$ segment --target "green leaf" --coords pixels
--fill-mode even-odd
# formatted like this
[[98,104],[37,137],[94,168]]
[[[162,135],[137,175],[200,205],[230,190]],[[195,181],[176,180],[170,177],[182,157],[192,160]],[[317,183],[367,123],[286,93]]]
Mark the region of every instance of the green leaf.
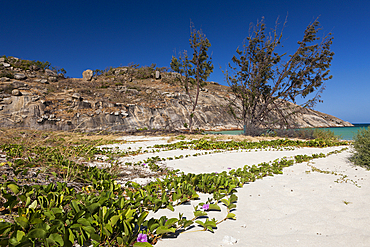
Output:
[[103,234],[107,236],[108,238],[110,236],[112,232],[112,228],[110,227],[108,226],[110,225],[105,225],[102,229]]
[[63,238],[61,237],[62,236],[56,233],[54,233],[50,235],[49,238],[50,239],[57,243],[61,246],[65,245],[64,244]]
[[168,209],[172,211],[174,211],[174,206],[173,208],[172,204],[169,204],[165,207]]
[[182,196],[182,194],[180,193],[174,193],[172,196],[172,200],[175,201],[179,200]]
[[132,234],[132,228],[130,224],[131,223],[126,222],[128,221],[123,221],[124,231],[126,236],[128,236]]
[[120,215],[115,215],[110,218],[110,223],[111,221],[112,226],[115,226],[117,222],[120,218]]
[[74,242],[74,236],[71,230],[72,229],[68,229],[68,231],[66,228],[66,231],[63,237],[64,242],[64,246],[68,247],[72,247]]
[[0,222],[0,235],[6,230],[12,227],[12,224],[8,222]]
[[180,201],[182,203],[183,203],[189,200],[186,196],[183,196]]
[[153,232],[155,232],[153,231],[159,227],[159,224],[157,223],[153,224],[150,226],[150,231]]
[[204,227],[204,222],[200,221],[201,220],[197,220],[194,222]]
[[45,230],[47,232],[50,228],[50,227],[47,223],[43,222],[41,223],[39,223],[34,226],[35,228],[39,228]]
[[209,227],[207,226],[215,228],[217,227],[215,222],[213,221],[209,221],[208,218],[204,224],[205,227]]
[[37,206],[37,200],[34,200],[29,206],[29,208],[34,210]]
[[104,206],[103,207],[101,210],[103,219],[104,219],[108,209],[106,208],[108,207]]
[[73,225],[69,227],[72,229],[79,229],[83,226],[80,224],[73,224]]
[[52,210],[54,214],[62,214],[63,212],[63,210],[59,208],[53,208],[50,210]]
[[175,228],[170,228],[163,226],[161,226],[156,229],[156,234],[160,235],[161,234],[169,233],[170,232],[174,233],[175,232]]
[[225,199],[221,199],[221,200],[227,207],[230,203],[229,200]]
[[211,232],[214,233],[213,228],[210,226],[205,227]]
[[16,238],[18,242],[21,242],[22,238],[25,236],[25,232],[17,230]]
[[132,246],[137,247],[154,247],[152,245],[147,242],[137,242]]
[[90,226],[91,225],[89,221],[85,218],[80,218],[76,221],[79,223],[85,226]]
[[101,240],[100,236],[96,233],[90,233],[90,235],[91,239],[96,240],[94,241],[100,242]]
[[81,210],[77,212],[74,216],[74,220],[77,220],[81,218],[86,212],[85,210]]
[[35,228],[28,232],[27,236],[25,237],[30,238],[37,238],[44,239],[46,236],[47,232],[44,230],[40,228]]
[[76,213],[80,211],[78,204],[79,204],[78,201],[72,200],[71,203],[72,208],[73,208]]
[[54,246],[58,244],[54,241],[54,240],[50,238],[46,238],[46,241],[48,245],[46,246]]
[[193,193],[195,194],[192,194],[191,199],[194,200],[200,197],[199,196],[197,193]]
[[149,213],[148,211],[146,211],[142,212],[142,213],[139,217],[137,223],[139,225],[143,224],[142,223],[145,219]]
[[31,199],[28,195],[26,199],[25,207],[28,207],[31,202]]
[[92,214],[96,212],[96,211],[100,206],[100,204],[98,203],[94,203],[86,207],[88,211]]
[[229,201],[232,203],[236,202],[238,198],[235,194],[232,194],[230,197]]
[[169,227],[176,223],[178,220],[179,219],[174,218],[170,218],[172,219],[167,220],[165,224],[166,227]]
[[227,217],[228,219],[232,219],[236,220],[236,218],[235,214],[231,213],[228,213]]
[[74,242],[75,237],[71,229],[68,229],[69,235],[68,233],[68,238],[71,243],[75,243]]
[[94,228],[91,226],[83,226],[82,228],[87,232],[91,234],[92,234],[96,232],[95,228]]
[[45,222],[40,218],[34,218],[32,219],[28,222],[32,225],[34,225],[39,224]]
[[9,243],[14,246],[18,245],[19,243],[19,241],[15,238],[17,237],[13,237],[9,239]]
[[183,225],[183,228],[185,228],[193,224],[193,221],[189,220],[186,220]]
[[14,194],[18,194],[19,190],[19,186],[15,184],[11,183],[12,184],[8,184],[7,186]]
[[117,242],[119,245],[123,245],[123,239],[121,237],[117,237]]
[[216,204],[209,204],[209,210],[216,210],[221,211],[221,208]]
[[50,219],[48,220],[54,220],[55,219],[55,215],[49,210],[45,210],[47,211],[44,211],[44,215]]
[[199,211],[194,211],[194,216],[197,217],[205,216],[208,214],[206,212],[202,211],[197,210]]
[[28,219],[22,216],[20,216],[14,219],[16,223],[18,223],[23,229],[27,229],[29,225],[29,223]]

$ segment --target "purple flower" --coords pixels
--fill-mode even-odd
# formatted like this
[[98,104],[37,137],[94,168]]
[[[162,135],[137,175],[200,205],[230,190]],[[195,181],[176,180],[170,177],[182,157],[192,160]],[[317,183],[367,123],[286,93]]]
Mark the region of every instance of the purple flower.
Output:
[[207,210],[209,210],[209,204],[204,204],[202,207],[202,209]]
[[231,169],[229,166],[227,169]]
[[137,238],[137,242],[148,242],[147,239],[147,235],[145,234],[139,233]]
[[146,164],[144,163],[141,165],[146,166]]

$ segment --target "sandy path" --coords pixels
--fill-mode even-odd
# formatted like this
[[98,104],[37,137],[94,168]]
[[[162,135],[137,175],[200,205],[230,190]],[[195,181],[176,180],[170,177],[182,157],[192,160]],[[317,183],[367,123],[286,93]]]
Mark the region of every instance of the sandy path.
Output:
[[[311,164],[320,169],[334,171],[349,176],[346,178],[357,182],[360,188],[350,181],[340,183],[334,182],[344,176],[314,172],[305,173],[311,170],[307,163],[297,164],[284,170],[284,174],[266,178],[246,185],[237,192],[239,198],[235,212],[237,220],[229,220],[220,224],[214,234],[207,232],[192,232],[181,234],[175,239],[163,239],[156,246],[224,246],[231,245],[222,241],[227,236],[237,239],[235,246],[370,246],[370,172],[358,167],[354,167],[346,160],[351,153],[345,152],[322,159],[314,160]],[[165,214],[171,217],[177,217],[179,212],[183,212],[185,217],[192,218],[192,205],[184,205],[171,212],[167,210],[162,210],[156,213],[157,216]],[[223,160],[218,158],[203,156],[195,158],[206,158],[215,165]],[[211,212],[210,217],[220,219],[224,216],[224,212]],[[193,202],[193,206],[207,199],[209,195],[201,195],[202,200]],[[198,170],[199,164],[193,161],[193,170]],[[265,155],[259,159],[271,157]],[[347,206],[344,201],[349,202]],[[258,158],[254,158],[256,163]]]
[[[319,169],[336,172],[338,175],[313,172],[306,162],[284,169],[284,174],[267,177],[239,188],[237,194],[238,198],[237,207],[235,212],[237,219],[224,222],[220,224],[214,233],[206,232],[189,232],[201,229],[197,226],[185,233],[179,235],[175,238],[161,240],[154,246],[163,247],[174,246],[178,247],[201,246],[227,246],[231,245],[240,246],[370,246],[370,172],[362,168],[353,166],[348,160],[351,154],[349,150],[339,154],[335,154],[328,157],[314,160],[309,163]],[[248,152],[234,151],[163,161],[165,165],[189,173],[204,173],[219,172],[240,167],[271,161],[278,158],[289,157],[299,154],[327,153],[334,150],[339,150],[343,147],[332,147],[330,148],[297,148],[293,150],[279,151],[254,151]],[[157,218],[165,214],[168,218],[177,217],[179,213],[183,213],[188,219],[193,218],[193,206],[206,201],[210,195],[200,194],[201,200],[193,201],[186,205],[176,206],[174,212],[165,209],[150,213],[148,219],[153,216]],[[206,152],[198,150],[173,150],[122,158],[120,162],[137,162],[157,155],[162,158]],[[126,149],[130,146],[133,150],[141,147],[146,148],[157,143],[166,143],[166,140],[155,138],[141,138],[140,142],[121,144],[117,146],[121,149]],[[221,212],[209,212],[209,217],[220,220],[227,214],[224,206]],[[227,237],[231,241],[224,241]]]

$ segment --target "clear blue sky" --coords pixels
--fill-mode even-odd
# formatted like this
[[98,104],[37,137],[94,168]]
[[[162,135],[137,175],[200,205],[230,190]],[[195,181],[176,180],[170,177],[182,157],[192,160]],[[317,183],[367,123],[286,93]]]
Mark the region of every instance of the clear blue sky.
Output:
[[201,28],[211,42],[215,69],[209,80],[226,85],[220,66],[224,69],[248,33],[249,24],[264,16],[268,27],[272,27],[277,17],[284,19],[288,13],[288,21],[284,34],[286,52],[292,52],[297,48],[296,43],[302,36],[307,25],[317,17],[326,32],[333,32],[334,38],[332,49],[335,53],[331,69],[334,79],[328,81],[322,98],[325,102],[318,105],[315,109],[338,117],[353,123],[370,123],[370,16],[370,0],[342,0],[280,1],[276,0],[206,1],[197,0],[178,1],[174,0],[154,1],[97,1],[59,0],[45,1],[37,0],[29,1],[5,0],[0,2],[0,55],[15,56],[23,59],[49,61],[52,65],[66,69],[68,77],[82,77],[82,72],[86,69],[101,69],[134,63],[148,66],[155,62],[158,67],[169,66],[172,55],[184,49],[188,49],[190,18],[194,23],[196,28]]

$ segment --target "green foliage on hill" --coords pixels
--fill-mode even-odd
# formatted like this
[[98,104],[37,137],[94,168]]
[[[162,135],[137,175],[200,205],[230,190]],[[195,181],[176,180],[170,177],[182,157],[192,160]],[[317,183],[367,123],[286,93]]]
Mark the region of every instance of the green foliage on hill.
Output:
[[[40,70],[45,71],[45,69],[49,69],[59,74],[65,75],[66,74],[66,70],[64,68],[60,68],[51,66],[51,63],[47,61],[45,62],[40,61],[36,60],[30,60],[20,59],[9,56],[8,57],[4,55],[3,54],[2,58],[5,58],[5,62],[10,64],[12,68],[18,68],[25,71],[26,70]],[[4,76],[10,78],[12,77],[6,76]]]

